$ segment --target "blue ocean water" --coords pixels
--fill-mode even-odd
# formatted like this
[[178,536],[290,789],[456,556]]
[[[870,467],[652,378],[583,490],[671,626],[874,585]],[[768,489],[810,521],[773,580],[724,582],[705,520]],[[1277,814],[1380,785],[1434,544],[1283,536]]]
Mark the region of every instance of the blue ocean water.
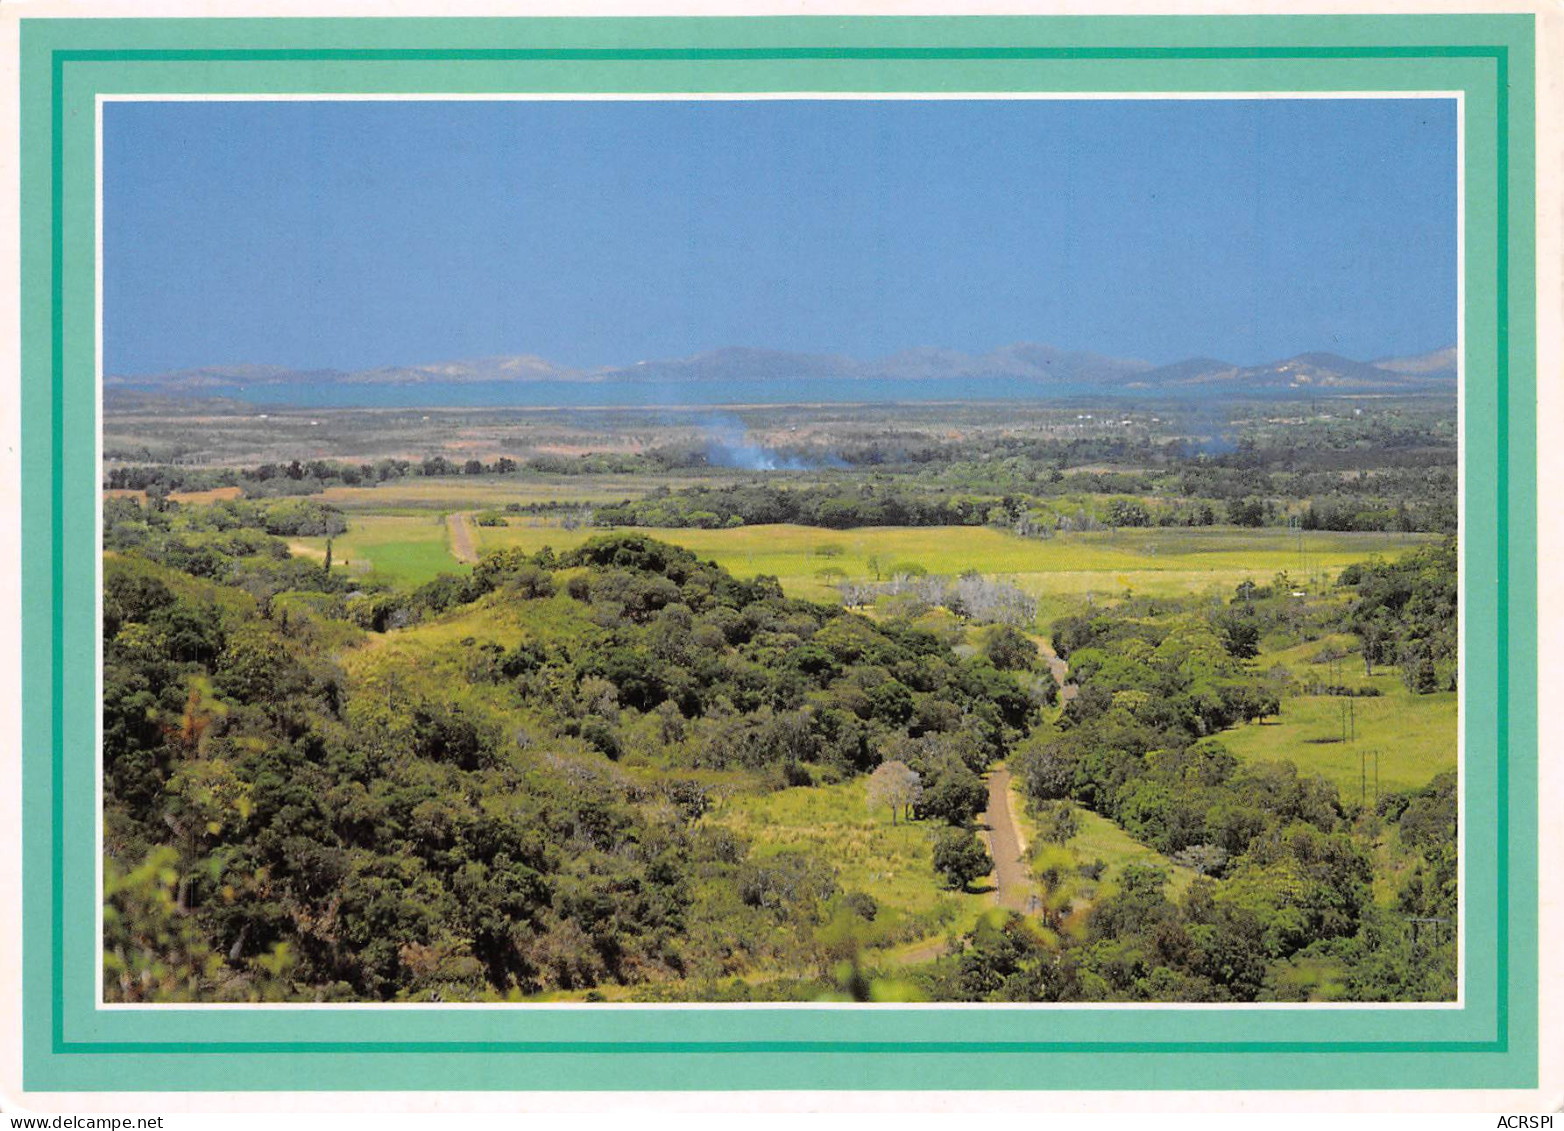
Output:
[[[824,377],[720,382],[678,383],[485,382],[404,384],[282,383],[251,386],[217,386],[201,389],[197,395],[227,397],[254,404],[308,408],[530,407],[697,406],[761,404],[858,403],[923,403],[949,401],[1066,400],[1078,398],[1181,399],[1171,390],[1105,390],[1098,386],[1026,382],[1002,378],[923,381],[867,378],[848,382]],[[155,393],[155,386],[126,385],[119,387]]]

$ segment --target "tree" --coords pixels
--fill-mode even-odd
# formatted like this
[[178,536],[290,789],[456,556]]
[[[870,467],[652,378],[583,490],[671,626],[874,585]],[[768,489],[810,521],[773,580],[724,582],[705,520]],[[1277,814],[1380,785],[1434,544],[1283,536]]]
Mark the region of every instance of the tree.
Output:
[[1036,806],[1035,815],[1038,825],[1040,839],[1048,843],[1063,845],[1078,834],[1080,830],[1080,818],[1074,806],[1069,801],[1050,801]]
[[1243,500],[1229,504],[1229,519],[1235,525],[1249,527],[1259,527],[1263,525],[1265,520],[1265,506],[1261,500],[1253,498],[1248,498]]
[[1042,742],[1035,741],[1021,749],[1011,766],[1021,780],[1026,794],[1036,801],[1048,801],[1069,798],[1074,786],[1080,758],[1074,746],[1062,741]]
[[290,695],[302,690],[307,683],[307,673],[291,651],[287,635],[261,624],[246,624],[228,636],[224,650],[217,662],[217,683],[222,693],[246,704],[280,704]]
[[1175,862],[1194,871],[1201,876],[1220,875],[1227,861],[1228,853],[1219,845],[1199,843],[1190,845],[1174,854],[1173,858]]
[[178,887],[177,853],[170,847],[153,848],[139,866],[127,869],[111,857],[105,859],[103,931],[104,935],[104,995],[110,1001],[200,1000],[210,988],[212,978],[222,972],[221,961],[192,918],[183,913],[175,898]]
[[1135,500],[1121,500],[1112,501],[1108,510],[1108,524],[1112,527],[1144,527],[1150,525],[1150,516],[1145,506]]
[[1236,614],[1222,618],[1218,626],[1223,645],[1231,656],[1240,659],[1255,658],[1259,653],[1260,632],[1255,620]]
[[945,828],[938,834],[933,853],[933,865],[952,889],[965,889],[972,881],[988,874],[992,869],[992,861],[987,851],[971,830],[957,828]]
[[951,758],[938,772],[929,788],[923,792],[919,812],[943,820],[952,825],[964,825],[985,808],[987,801],[987,790],[981,779],[959,759]]
[[901,761],[890,761],[881,764],[870,776],[867,786],[868,803],[872,809],[885,804],[891,808],[892,822],[896,824],[898,813],[910,814],[911,807],[922,798],[923,790],[920,775]]
[[1025,634],[1009,624],[1000,624],[989,635],[983,649],[984,654],[995,667],[1004,670],[1030,671],[1036,667],[1039,654],[1035,645]]
[[1407,688],[1417,694],[1426,694],[1438,689],[1437,673],[1426,640],[1412,640],[1402,648],[1400,663],[1403,681]]

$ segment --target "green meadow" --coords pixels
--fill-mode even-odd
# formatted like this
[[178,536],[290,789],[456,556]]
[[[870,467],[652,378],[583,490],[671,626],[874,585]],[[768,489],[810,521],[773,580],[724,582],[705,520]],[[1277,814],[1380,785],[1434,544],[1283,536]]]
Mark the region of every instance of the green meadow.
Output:
[[[759,525],[726,529],[652,529],[645,533],[684,547],[744,578],[762,574],[778,577],[788,595],[835,602],[837,583],[918,571],[951,576],[972,571],[1003,578],[1037,598],[1042,626],[1085,602],[1116,599],[1126,594],[1174,597],[1216,590],[1226,596],[1246,578],[1264,582],[1283,570],[1298,578],[1309,572],[1331,574],[1350,563],[1378,555],[1392,557],[1430,539],[1426,536],[1366,533],[1310,533],[1300,557],[1297,537],[1284,529],[1201,528],[1182,530],[1140,529],[1066,533],[1041,541],[986,527],[870,527],[838,531],[797,525]],[[334,542],[335,564],[372,570],[398,581],[417,584],[443,572],[465,572],[452,554],[442,516],[466,501],[494,507],[516,499],[517,484],[504,484],[504,498],[484,483],[454,488],[435,483],[414,482],[379,488],[337,488],[331,501],[349,510],[349,531]],[[531,552],[548,545],[561,552],[614,529],[565,527],[550,519],[508,515],[506,526],[471,528],[478,551],[515,547]],[[324,555],[324,538],[298,539],[296,545],[318,559]],[[400,513],[356,509],[372,499]]]
[[[350,515],[348,531],[332,540],[333,569],[344,569],[351,575],[375,575],[398,583],[418,585],[443,573],[465,573],[470,568],[457,562],[450,552],[444,516],[436,511],[410,515]],[[326,539],[318,538],[298,538],[289,544],[298,551],[318,560],[324,560]]]
[[[1457,693],[1447,690],[1418,695],[1408,690],[1397,668],[1381,666],[1370,675],[1365,670],[1355,637],[1339,633],[1283,649],[1266,649],[1254,663],[1261,671],[1283,666],[1295,687],[1304,691],[1316,682],[1377,691],[1379,695],[1339,696],[1292,693],[1283,697],[1281,713],[1257,723],[1241,725],[1220,735],[1224,745],[1242,760],[1290,760],[1302,770],[1323,776],[1337,785],[1345,802],[1374,801],[1376,761],[1381,792],[1422,788],[1437,774],[1457,768]],[[1332,660],[1323,658],[1332,653],[1347,653]]]
[[[1041,541],[986,527],[871,527],[837,531],[794,525],[761,525],[718,530],[656,529],[646,533],[687,548],[740,576],[775,575],[790,595],[818,599],[835,599],[835,583],[842,578],[868,579],[916,569],[932,574],[957,575],[969,571],[1003,577],[1043,600],[1043,621],[1090,597],[1112,599],[1126,591],[1153,596],[1175,596],[1219,588],[1226,594],[1247,577],[1266,582],[1277,572],[1334,571],[1374,555],[1393,556],[1429,539],[1412,534],[1311,533],[1304,543],[1306,559],[1299,554],[1297,538],[1284,529],[1256,530],[1217,527],[1175,531],[1137,530],[1067,533]],[[566,549],[605,531],[527,524],[523,518],[505,527],[481,528],[475,532],[480,550],[505,547]]]
[[1345,802],[1373,801],[1376,777],[1381,791],[1421,788],[1439,773],[1457,768],[1457,693],[1445,692],[1417,695],[1406,690],[1395,672],[1372,681],[1385,689],[1381,698],[1355,698],[1355,738],[1342,739],[1342,697],[1297,695],[1284,697],[1282,713],[1259,724],[1246,724],[1221,734],[1221,741],[1243,761],[1290,760],[1302,770],[1322,775],[1337,785]]
[[946,891],[932,865],[933,840],[940,823],[929,821],[892,823],[887,809],[869,809],[862,779],[837,784],[787,789],[765,794],[737,793],[720,802],[705,819],[750,841],[753,859],[761,859],[784,852],[803,852],[833,868],[842,891],[871,893],[881,908],[875,919],[875,934],[892,961],[932,958],[939,942],[950,932],[968,929],[993,903],[992,892],[981,884],[971,892]]
[[[1197,873],[1135,840],[1114,821],[1081,806],[1072,804],[1079,830],[1064,845],[1075,866],[1101,864],[1101,871],[1094,880],[1078,873],[1070,877],[1066,885],[1066,893],[1071,909],[1069,922],[1078,928],[1091,906],[1116,892],[1125,867],[1130,864],[1150,865],[1162,869],[1168,877],[1166,892],[1173,900],[1181,897]],[[1025,855],[1034,866],[1049,859],[1059,848],[1042,841],[1038,834],[1038,825],[1018,787],[1013,783],[1013,808],[1025,842]]]
[[1100,899],[1117,890],[1118,880],[1127,864],[1136,863],[1162,868],[1168,875],[1168,895],[1173,898],[1179,898],[1196,875],[1193,870],[1175,863],[1167,857],[1136,841],[1116,823],[1090,810],[1075,806],[1081,830],[1066,845],[1084,862],[1102,861],[1106,867],[1096,886],[1093,898]]

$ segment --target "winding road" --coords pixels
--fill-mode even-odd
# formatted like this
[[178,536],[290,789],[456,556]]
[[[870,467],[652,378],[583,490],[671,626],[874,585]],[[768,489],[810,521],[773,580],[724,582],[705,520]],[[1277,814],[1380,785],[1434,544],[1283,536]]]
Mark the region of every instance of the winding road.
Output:
[[[1038,893],[1025,860],[1027,845],[1016,818],[1014,794],[1011,789],[1012,773],[1002,764],[992,768],[987,777],[987,805],[980,819],[980,827],[994,863],[995,901],[999,907],[1024,914],[1037,910],[1036,897]],[[898,948],[894,953],[894,962],[911,966],[930,961],[948,952],[948,942],[943,938],[930,938]],[[1075,698],[1078,689],[1069,679],[1069,665],[1057,655],[1046,637],[1033,635],[1033,639],[1059,685],[1061,703]]]
[[[990,853],[994,862],[996,885],[996,901],[1000,907],[1024,913],[1031,910],[1036,894],[1028,867],[1024,860],[1027,848],[1016,818],[1010,771],[1001,764],[988,774],[988,803],[981,820],[986,827]],[[1059,685],[1061,703],[1075,698],[1078,688],[1069,681],[1068,664],[1059,657],[1045,637],[1033,636],[1039,651]]]

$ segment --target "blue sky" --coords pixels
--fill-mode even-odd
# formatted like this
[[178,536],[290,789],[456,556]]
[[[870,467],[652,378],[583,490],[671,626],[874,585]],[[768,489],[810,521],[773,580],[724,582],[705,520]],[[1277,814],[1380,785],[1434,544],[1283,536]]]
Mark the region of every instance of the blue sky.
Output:
[[1320,348],[1362,359],[1430,350],[1456,340],[1455,110],[1448,100],[1246,102],[982,102],[110,103],[104,107],[105,372],[129,374],[239,362],[348,369],[527,352],[573,366],[611,365],[738,345],[871,357],[922,344],[979,351],[1022,340],[1164,362],[1202,354],[1248,365]]

